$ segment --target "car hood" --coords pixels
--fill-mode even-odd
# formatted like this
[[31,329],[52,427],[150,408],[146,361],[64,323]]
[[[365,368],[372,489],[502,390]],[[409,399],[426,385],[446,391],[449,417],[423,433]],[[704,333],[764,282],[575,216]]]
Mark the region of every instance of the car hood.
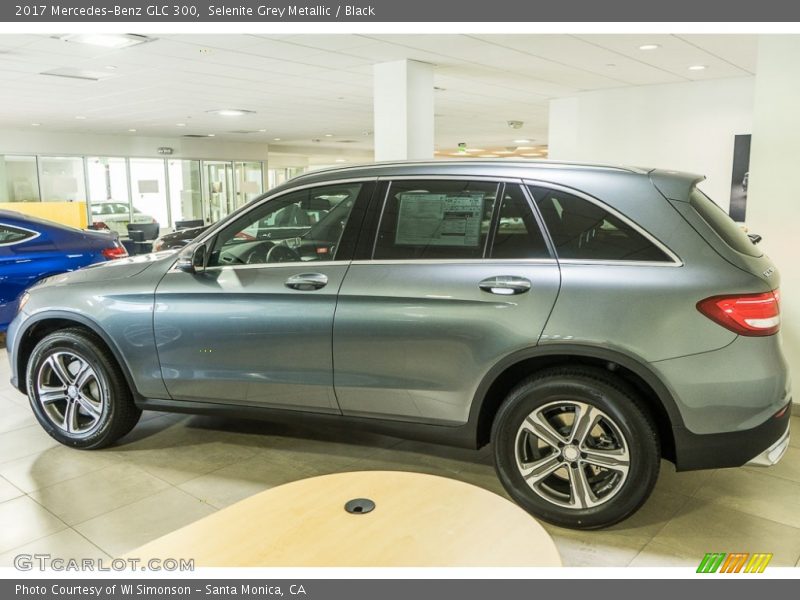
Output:
[[50,286],[69,285],[81,283],[92,283],[131,277],[138,275],[153,265],[168,259],[171,255],[174,259],[174,252],[159,252],[103,262],[92,265],[70,272],[49,277],[40,281],[34,288],[41,286]]

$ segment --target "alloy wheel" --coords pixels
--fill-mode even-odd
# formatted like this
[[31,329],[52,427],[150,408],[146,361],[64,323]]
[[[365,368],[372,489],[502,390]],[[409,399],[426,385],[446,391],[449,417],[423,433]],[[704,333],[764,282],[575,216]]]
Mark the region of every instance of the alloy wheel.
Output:
[[619,427],[610,416],[596,407],[584,402],[566,399],[549,403],[533,411],[524,419],[517,432],[515,440],[515,457],[518,470],[529,487],[540,497],[557,506],[579,510],[591,509],[610,500],[619,493],[627,479],[630,465],[629,445]]
[[36,399],[48,419],[63,432],[71,436],[82,437],[92,433],[99,425],[108,405],[106,394],[93,367],[82,357],[72,352],[60,350],[52,353],[44,360],[39,369],[36,382]]

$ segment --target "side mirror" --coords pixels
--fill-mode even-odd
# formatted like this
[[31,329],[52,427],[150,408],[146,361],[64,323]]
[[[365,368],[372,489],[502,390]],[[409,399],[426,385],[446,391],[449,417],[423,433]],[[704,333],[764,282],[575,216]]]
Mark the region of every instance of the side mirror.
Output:
[[196,246],[190,246],[181,251],[175,264],[177,269],[187,273],[200,273],[205,270],[206,258],[206,246],[203,244]]

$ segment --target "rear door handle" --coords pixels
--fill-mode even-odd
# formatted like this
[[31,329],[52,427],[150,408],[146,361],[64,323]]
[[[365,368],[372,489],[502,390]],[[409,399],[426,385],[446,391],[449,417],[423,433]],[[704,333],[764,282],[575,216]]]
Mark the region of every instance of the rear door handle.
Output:
[[328,279],[326,275],[319,273],[301,273],[290,277],[286,280],[285,285],[288,288],[300,291],[312,291],[320,289],[326,286],[328,282]]
[[497,276],[482,280],[478,285],[481,290],[498,295],[512,295],[521,294],[527,292],[531,289],[531,282],[526,278],[514,276]]

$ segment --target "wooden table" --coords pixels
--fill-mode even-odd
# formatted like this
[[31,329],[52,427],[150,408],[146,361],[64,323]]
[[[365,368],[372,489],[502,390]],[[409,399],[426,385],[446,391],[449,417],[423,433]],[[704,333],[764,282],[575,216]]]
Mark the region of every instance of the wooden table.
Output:
[[[335,474],[300,480],[259,493],[145,545],[126,556],[145,560],[151,558],[194,558],[196,566],[238,567],[253,566],[561,566],[561,559],[550,536],[534,518],[513,503],[487,490],[455,480],[424,474],[395,471],[366,471]],[[373,500],[376,506],[371,512],[356,514],[345,512],[344,505],[355,497]]]

